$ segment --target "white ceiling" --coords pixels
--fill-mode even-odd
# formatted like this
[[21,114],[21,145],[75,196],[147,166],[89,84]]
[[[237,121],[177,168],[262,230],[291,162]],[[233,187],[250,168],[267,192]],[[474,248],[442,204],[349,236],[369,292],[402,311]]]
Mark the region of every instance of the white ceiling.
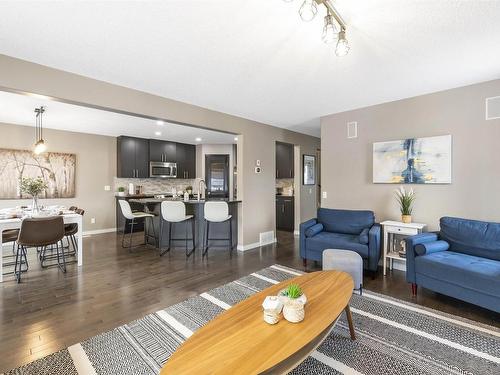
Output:
[[309,23],[302,23],[297,13],[301,0],[287,3],[281,0],[173,0],[169,1],[90,1],[84,2],[0,1],[0,53],[13,56],[110,82],[274,125],[319,136],[319,116],[492,79],[500,78],[500,1],[414,0],[334,0],[347,23],[351,52],[344,58],[335,57],[332,47],[324,45],[321,40],[322,16]]
[[[34,108],[45,106],[46,111],[43,117],[43,127],[48,128],[78,132],[114,136],[124,135],[154,139],[160,139],[192,144],[236,144],[235,135],[165,122],[161,125],[154,120],[68,104],[37,97],[10,93],[0,91],[0,122],[29,126],[34,126],[35,120]],[[197,142],[197,138],[202,139]]]

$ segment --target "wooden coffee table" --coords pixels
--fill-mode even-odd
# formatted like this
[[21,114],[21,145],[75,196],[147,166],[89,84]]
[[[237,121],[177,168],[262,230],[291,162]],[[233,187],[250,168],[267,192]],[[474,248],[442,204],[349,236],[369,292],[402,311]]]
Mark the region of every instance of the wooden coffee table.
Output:
[[[346,273],[338,271],[321,271],[302,275],[267,288],[232,307],[198,330],[175,351],[161,371],[161,375],[173,374],[177,375],[184,374],[284,374],[296,367],[324,340],[333,328],[341,313],[345,310],[348,320],[351,337],[354,341],[355,335],[349,305],[354,285],[351,276]],[[283,319],[275,325],[269,325],[263,321],[262,303],[267,295],[274,295],[291,283],[299,284],[306,295],[308,300],[305,309],[305,319],[299,323],[290,323]]]

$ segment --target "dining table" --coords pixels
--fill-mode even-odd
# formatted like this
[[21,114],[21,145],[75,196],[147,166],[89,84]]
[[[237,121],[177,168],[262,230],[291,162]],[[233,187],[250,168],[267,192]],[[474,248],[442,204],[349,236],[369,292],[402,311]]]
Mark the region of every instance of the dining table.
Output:
[[24,219],[28,217],[44,217],[57,215],[61,215],[63,218],[64,224],[69,224],[76,223],[78,228],[76,236],[78,249],[77,254],[77,264],[80,268],[83,263],[83,245],[82,241],[83,229],[83,221],[82,216],[72,211],[67,210],[63,208],[53,209],[55,208],[48,208],[41,211],[38,215],[34,215],[28,212],[12,208],[10,209],[2,209],[0,212],[0,249],[1,253],[0,260],[0,283],[3,282],[3,241],[2,235],[3,231],[13,229],[20,229]]

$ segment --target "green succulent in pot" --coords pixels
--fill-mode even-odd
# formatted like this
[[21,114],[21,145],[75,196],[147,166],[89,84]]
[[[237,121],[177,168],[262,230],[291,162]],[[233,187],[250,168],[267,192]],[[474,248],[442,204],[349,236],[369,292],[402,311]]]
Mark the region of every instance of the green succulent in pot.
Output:
[[291,299],[296,299],[302,296],[303,292],[299,285],[295,284],[290,284],[284,291],[284,295],[285,295]]

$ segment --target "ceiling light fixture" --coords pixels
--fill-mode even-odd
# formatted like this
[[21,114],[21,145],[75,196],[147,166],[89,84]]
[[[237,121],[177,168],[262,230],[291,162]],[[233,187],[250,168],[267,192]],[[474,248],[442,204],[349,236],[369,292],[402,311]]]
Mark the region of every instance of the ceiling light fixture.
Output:
[[164,125],[164,121],[162,120],[158,120],[157,119],[156,124],[160,126],[163,125]]
[[303,21],[308,22],[312,21],[315,17],[317,13],[318,9],[317,8],[316,1],[314,0],[304,0],[304,1],[299,10],[299,14],[300,16]]
[[[299,15],[303,21],[308,22],[314,19],[318,11],[317,5],[322,5],[327,9],[327,14],[324,18],[324,23],[322,36],[322,40],[327,44],[333,44],[336,42],[335,52],[337,56],[344,56],[348,54],[350,47],[346,37],[346,24],[332,3],[332,0],[304,0],[299,10]],[[283,0],[286,2],[290,2],[294,0]]]
[[238,141],[238,137],[236,137],[235,136],[234,141]]
[[40,154],[46,151],[47,148],[43,138],[43,127],[42,120],[44,111],[45,113],[45,109],[42,105],[40,108],[35,108],[34,113],[35,111],[35,141],[33,150],[36,155]]
[[327,10],[327,14],[324,18],[324,25],[323,30],[322,39],[325,44],[329,44],[334,42],[337,41],[339,35],[339,31],[334,19],[329,10]]
[[156,131],[155,134],[156,136],[160,136],[163,134],[159,131]]
[[202,138],[198,137],[194,140],[197,142],[201,142],[202,140]]
[[350,47],[348,42],[345,36],[345,30],[343,29],[339,32],[338,36],[338,40],[335,51],[336,55],[341,57],[347,55],[349,51]]

